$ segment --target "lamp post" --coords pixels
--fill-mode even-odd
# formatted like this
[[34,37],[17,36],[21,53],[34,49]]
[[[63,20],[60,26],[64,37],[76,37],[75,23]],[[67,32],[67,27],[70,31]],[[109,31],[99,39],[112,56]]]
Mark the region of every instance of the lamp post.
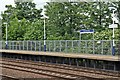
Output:
[[46,37],[45,26],[45,15],[44,17],[44,52],[46,52]]
[[44,52],[46,52],[46,21],[45,21],[48,17],[44,15],[43,17],[44,21]]
[[114,42],[115,35],[115,31],[114,33],[115,29],[116,27],[117,29],[117,24],[115,24],[115,22],[118,23],[118,22],[115,15],[115,11],[117,11],[117,9],[113,7],[109,7],[110,10],[112,10],[112,15],[111,13],[112,18],[112,22],[113,21],[111,25],[108,25],[110,26],[108,27],[113,29],[113,33],[112,38],[113,38],[112,43],[112,55],[115,56],[115,40]]
[[114,23],[115,25],[114,21],[114,17],[115,13],[113,13],[117,10],[113,10],[112,16],[113,14],[112,18],[113,22],[112,24],[114,25],[113,30],[113,36],[111,37],[113,37],[112,50],[112,55],[115,56],[115,44],[114,39],[115,35],[114,30],[115,26]]
[[6,25],[6,43],[5,41],[6,48],[5,46],[6,50],[8,48],[8,44],[7,40],[8,36],[8,31],[7,33],[8,30],[7,23],[3,23]]

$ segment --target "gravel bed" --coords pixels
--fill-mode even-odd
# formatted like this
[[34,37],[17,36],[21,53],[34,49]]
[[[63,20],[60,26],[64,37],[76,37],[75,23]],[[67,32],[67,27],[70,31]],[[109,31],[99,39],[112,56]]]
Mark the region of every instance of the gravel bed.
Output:
[[47,78],[49,79],[50,78],[54,78],[49,76],[39,74],[31,73],[17,70],[10,69],[6,68],[2,68],[2,75],[8,75],[19,79],[26,78],[37,78],[41,79],[44,78],[42,79]]

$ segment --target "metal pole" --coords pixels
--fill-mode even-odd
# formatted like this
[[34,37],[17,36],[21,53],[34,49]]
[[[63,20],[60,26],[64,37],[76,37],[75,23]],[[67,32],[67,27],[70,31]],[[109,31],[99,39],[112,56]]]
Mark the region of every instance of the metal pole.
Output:
[[93,49],[93,54],[95,54],[95,52],[94,45],[95,47],[94,43],[94,39],[93,42],[93,47],[92,45]]
[[46,39],[45,28],[45,16],[44,18],[44,52],[46,52]]
[[93,54],[95,54],[95,47],[94,36],[94,32],[93,34]]
[[7,37],[7,23],[6,25],[6,50],[8,48],[8,44],[7,39],[8,35]]
[[[113,39],[112,50],[112,55],[115,56],[115,48],[114,37],[115,37],[114,32],[114,26],[113,28]],[[113,9],[113,13],[114,15],[114,11]],[[113,23],[114,25],[114,21],[113,19]]]

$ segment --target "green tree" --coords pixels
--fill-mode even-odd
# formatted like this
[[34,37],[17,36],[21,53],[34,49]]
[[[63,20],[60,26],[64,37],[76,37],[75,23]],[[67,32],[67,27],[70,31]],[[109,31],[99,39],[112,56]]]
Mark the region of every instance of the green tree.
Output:
[[69,2],[60,3],[54,2],[50,2],[52,3],[47,3],[46,7],[45,5],[46,10],[46,14],[49,18],[48,25],[48,36],[50,36],[49,39],[53,39],[53,37],[53,36],[57,38],[54,38],[54,39],[58,38],[56,39],[61,39],[61,36],[63,37],[62,39],[78,39],[79,37],[78,33],[74,32],[79,30],[82,29],[95,29],[96,32],[100,32],[106,29],[108,29],[109,24],[111,23],[110,12],[108,9],[108,4],[110,3],[98,2],[91,2],[89,3],[85,2],[81,2],[77,3],[73,2],[69,3]]
[[8,40],[23,40],[24,36],[25,32],[26,34],[26,29],[29,28],[29,24],[27,20],[25,19],[19,20],[16,18],[14,18],[14,19],[10,21],[10,24],[8,28]]
[[18,18],[20,20],[24,18],[27,20],[32,21],[34,21],[34,19],[39,19],[43,16],[41,15],[42,9],[36,9],[35,5],[37,4],[30,2],[21,2],[23,3],[19,2],[14,3],[16,4],[16,8],[15,9],[17,13],[16,14],[16,15]]
[[15,7],[11,6],[13,5],[8,5],[4,6],[8,9],[3,12],[5,13],[2,13],[2,24],[3,28],[2,26],[3,35],[3,39],[5,39],[6,35],[4,34],[6,34],[5,30],[5,26],[7,26],[3,23],[7,23],[8,29],[8,40],[23,40],[27,38],[24,38],[27,33],[26,33],[29,28],[31,29],[32,25],[30,24],[33,23],[40,19],[42,16],[41,14],[42,10],[43,9],[36,9],[35,5],[36,7],[35,3],[29,2],[15,2]]
[[31,25],[27,25],[30,27],[26,29],[26,32],[24,36],[24,40],[43,40],[43,20],[35,20],[35,22],[29,24]]
[[[45,15],[49,17],[49,19],[46,19],[46,29],[47,39],[50,40],[62,40],[60,39],[66,40],[70,40],[79,39],[79,33],[75,31],[77,31],[83,29],[94,29],[95,31],[95,39],[99,40],[103,39],[108,40],[112,39],[112,30],[108,28],[110,23],[111,25],[112,23],[111,15],[109,15],[113,12],[109,10],[108,7],[111,6],[111,3],[101,2],[88,2],[90,3],[84,2],[65,2],[61,3],[53,2],[48,2],[46,6],[45,4]],[[41,16],[42,9],[36,9],[35,4],[36,3],[28,2],[15,2],[16,6],[14,7],[10,5],[6,5],[7,10],[2,14],[2,21],[3,23],[6,22],[8,26],[8,39],[11,40],[38,40],[42,39],[43,41],[43,20],[41,19],[42,15]],[[120,39],[119,35],[120,29],[120,28],[119,28],[115,30],[115,39]],[[120,13],[120,2],[115,2],[117,3],[113,3],[117,6],[118,10],[118,13],[119,15]],[[83,39],[92,39],[92,35],[85,35],[84,34]],[[5,24],[2,24],[3,28],[3,36],[5,40]],[[120,16],[118,15],[119,18],[120,18]]]

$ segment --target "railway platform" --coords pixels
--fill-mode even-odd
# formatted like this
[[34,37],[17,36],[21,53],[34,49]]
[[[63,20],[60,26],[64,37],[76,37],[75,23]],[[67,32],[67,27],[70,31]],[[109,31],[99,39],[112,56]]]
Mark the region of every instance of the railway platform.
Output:
[[84,54],[70,53],[66,54],[68,53],[56,52],[46,52],[36,51],[32,51],[16,50],[10,50],[0,49],[0,53],[2,53],[2,57],[13,58],[20,59],[29,60],[38,61],[47,62],[59,64],[64,64],[80,67],[80,66],[84,67],[88,67],[98,69],[110,71],[112,70],[113,71],[120,71],[120,61],[119,56],[106,55],[90,54]]

